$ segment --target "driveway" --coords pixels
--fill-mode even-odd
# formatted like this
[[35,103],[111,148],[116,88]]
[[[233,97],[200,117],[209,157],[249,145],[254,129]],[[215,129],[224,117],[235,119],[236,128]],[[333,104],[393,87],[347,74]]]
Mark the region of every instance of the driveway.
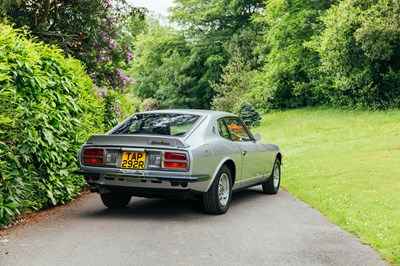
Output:
[[205,215],[199,202],[158,199],[146,199],[133,197],[129,207],[118,210],[108,210],[102,204],[98,194],[89,194],[63,208],[58,212],[24,226],[18,226],[7,231],[0,240],[0,265],[97,265],[259,265],[387,265],[372,248],[359,242],[357,238],[327,221],[321,214],[283,190],[273,196],[261,194],[261,187],[257,187],[234,194],[231,206],[227,214],[219,216]]

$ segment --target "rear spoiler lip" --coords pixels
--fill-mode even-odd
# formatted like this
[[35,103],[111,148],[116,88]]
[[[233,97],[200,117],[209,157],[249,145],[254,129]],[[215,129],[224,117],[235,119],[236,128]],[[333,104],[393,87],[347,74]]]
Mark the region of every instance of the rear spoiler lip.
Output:
[[86,143],[86,146],[90,145],[95,146],[118,146],[120,147],[125,146],[130,146],[152,148],[160,147],[163,148],[186,148],[190,147],[178,138],[170,136],[164,136],[156,135],[158,136],[140,135],[92,135]]

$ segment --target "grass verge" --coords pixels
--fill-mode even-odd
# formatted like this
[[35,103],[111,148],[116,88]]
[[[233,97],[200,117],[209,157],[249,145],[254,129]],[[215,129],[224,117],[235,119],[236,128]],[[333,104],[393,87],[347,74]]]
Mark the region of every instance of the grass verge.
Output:
[[364,111],[349,111],[320,108],[311,108],[272,113],[264,116],[261,125],[252,131],[260,132],[263,137],[263,141],[277,143],[280,147],[284,155],[282,186],[290,192],[320,211],[330,220],[346,230],[358,236],[362,242],[369,244],[379,252],[383,258],[396,265],[400,265],[400,110],[376,112]]

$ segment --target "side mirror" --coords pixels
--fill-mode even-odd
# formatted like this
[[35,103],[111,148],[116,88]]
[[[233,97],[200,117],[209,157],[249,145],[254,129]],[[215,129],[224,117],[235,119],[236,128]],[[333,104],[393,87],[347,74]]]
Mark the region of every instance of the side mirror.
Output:
[[257,141],[261,140],[261,135],[258,133],[257,132],[254,136],[255,141]]

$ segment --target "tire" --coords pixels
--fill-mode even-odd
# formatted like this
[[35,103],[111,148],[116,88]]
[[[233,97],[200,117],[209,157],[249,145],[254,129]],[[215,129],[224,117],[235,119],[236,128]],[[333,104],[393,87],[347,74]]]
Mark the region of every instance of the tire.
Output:
[[203,201],[204,199],[204,207],[207,213],[212,214],[218,215],[226,213],[230,205],[232,194],[232,179],[231,174],[229,168],[225,165],[223,165],[217,174],[217,175],[208,191],[204,196]]
[[280,186],[281,174],[281,164],[279,159],[277,158],[276,157],[271,175],[266,181],[262,183],[262,188],[264,193],[267,194],[276,194],[278,191]]
[[131,199],[131,197],[132,196],[119,193],[114,193],[116,192],[112,193],[100,194],[102,202],[105,206],[111,209],[115,209],[125,207],[128,205]]

